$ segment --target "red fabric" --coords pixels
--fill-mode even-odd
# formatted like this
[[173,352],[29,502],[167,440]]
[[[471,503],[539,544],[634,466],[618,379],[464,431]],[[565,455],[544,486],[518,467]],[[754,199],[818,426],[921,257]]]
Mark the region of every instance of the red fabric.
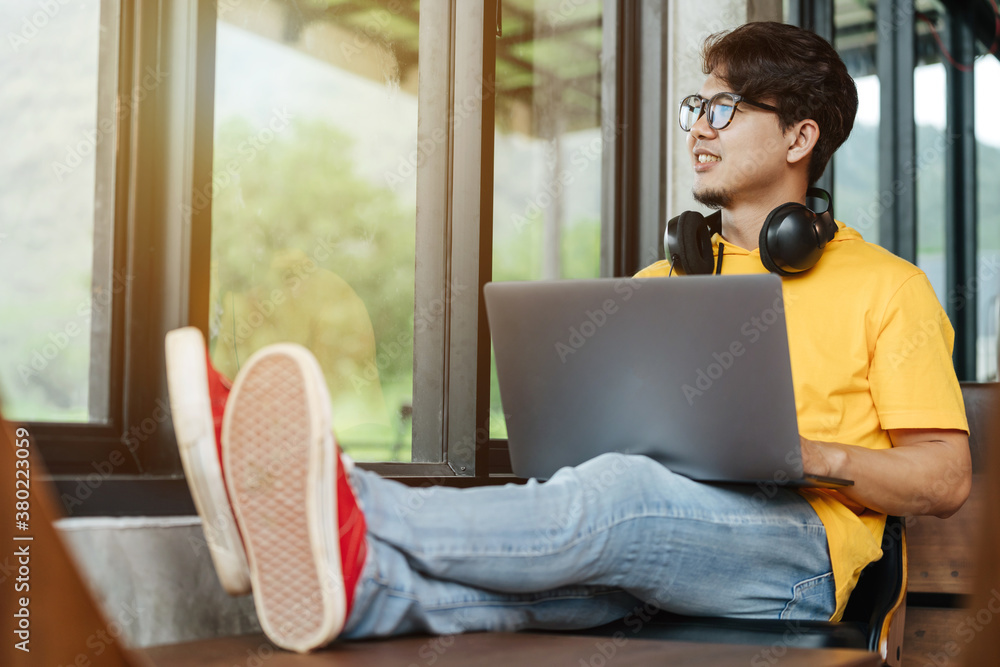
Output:
[[233,384],[214,368],[206,351],[206,362],[210,400],[214,423],[216,440],[215,440],[221,467],[222,463],[221,436],[224,410]]
[[[232,382],[215,369],[206,349],[206,364],[209,396],[213,418],[215,441],[220,468],[224,479],[226,472],[223,464],[222,447],[222,427],[225,407],[232,388]],[[224,483],[224,487],[231,507],[232,503],[228,485]],[[242,541],[242,533],[238,524],[234,522],[237,531]]]
[[[355,591],[363,569],[367,551],[366,535],[367,531],[365,519],[356,499],[340,460],[341,451],[339,445],[335,445],[337,460],[337,470],[336,489],[338,505],[338,518],[342,572],[345,588],[346,609],[345,618],[349,617],[353,603]],[[233,384],[214,368],[206,353],[209,392],[214,423],[217,449],[221,468],[222,465],[221,436],[224,411]]]
[[363,569],[367,549],[366,534],[367,530],[364,515],[359,507],[340,460],[339,444],[336,448],[337,462],[337,473],[336,486],[342,572],[345,589],[346,609],[345,618],[349,617],[352,608],[355,590]]

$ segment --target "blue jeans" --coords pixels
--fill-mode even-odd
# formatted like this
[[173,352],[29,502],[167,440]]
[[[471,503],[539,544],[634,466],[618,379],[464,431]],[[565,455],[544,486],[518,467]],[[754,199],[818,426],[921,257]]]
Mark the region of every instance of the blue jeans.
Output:
[[575,629],[591,627],[632,615],[643,618],[655,607],[686,614],[755,618],[828,620],[836,606],[825,529],[810,505],[797,493],[781,489],[769,499],[752,486],[702,484],[675,473],[643,455],[606,454],[573,468],[564,468],[544,483],[471,488],[409,487],[358,468],[350,476],[368,525],[369,553],[342,638],[357,638],[419,632],[446,634],[480,630]]

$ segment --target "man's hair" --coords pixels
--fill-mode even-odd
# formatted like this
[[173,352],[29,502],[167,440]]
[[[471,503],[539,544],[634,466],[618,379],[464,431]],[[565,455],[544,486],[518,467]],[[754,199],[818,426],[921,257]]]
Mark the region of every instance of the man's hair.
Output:
[[773,22],[753,22],[732,30],[713,34],[706,39],[703,51],[703,70],[706,75],[713,74],[727,83],[733,92],[754,101],[768,102],[777,107],[780,126],[783,132],[802,119],[815,119],[820,131],[818,140],[811,154],[808,171],[809,184],[815,183],[823,173],[832,154],[848,137],[853,127],[858,105],[857,88],[844,63],[831,45],[813,32],[794,26]]

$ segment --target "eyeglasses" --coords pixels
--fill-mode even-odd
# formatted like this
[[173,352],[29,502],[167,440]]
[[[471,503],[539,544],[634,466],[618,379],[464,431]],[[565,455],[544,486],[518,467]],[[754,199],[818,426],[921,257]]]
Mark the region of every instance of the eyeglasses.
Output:
[[689,131],[707,110],[709,124],[713,129],[720,130],[725,129],[733,120],[737,106],[741,103],[746,103],[767,111],[778,112],[777,108],[769,105],[749,100],[737,94],[728,92],[721,92],[708,99],[704,98],[696,94],[687,97],[680,103],[679,118],[679,123],[682,130]]

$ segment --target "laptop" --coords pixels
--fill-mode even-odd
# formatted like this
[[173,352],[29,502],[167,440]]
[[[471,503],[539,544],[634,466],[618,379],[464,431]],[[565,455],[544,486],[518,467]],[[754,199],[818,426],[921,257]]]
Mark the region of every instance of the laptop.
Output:
[[659,461],[673,471],[700,481],[834,487],[853,485],[850,480],[803,475],[780,277],[763,275],[601,279],[488,283],[484,290],[513,472],[519,477],[546,479],[561,467],[577,465],[606,452],[642,454]]

